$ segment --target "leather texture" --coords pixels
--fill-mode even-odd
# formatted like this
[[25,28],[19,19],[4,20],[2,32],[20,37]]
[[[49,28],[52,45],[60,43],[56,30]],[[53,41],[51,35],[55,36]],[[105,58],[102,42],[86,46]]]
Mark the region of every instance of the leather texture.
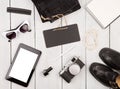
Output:
[[[119,74],[115,72],[109,67],[99,63],[92,63],[90,66],[89,70],[90,72],[95,78],[96,79],[101,83],[106,86],[111,87],[113,87],[112,83],[116,84],[115,83],[116,78],[118,75]],[[116,89],[120,89],[116,86],[118,85],[115,85]]]
[[[32,0],[32,1],[36,7],[40,15],[44,16],[46,19],[47,17],[51,18],[50,20],[51,23],[52,22],[57,19],[59,18],[52,18],[51,17],[54,15],[61,14],[66,15],[71,13],[81,8],[81,7],[78,0],[49,0],[51,1],[47,0]],[[46,21],[42,19],[43,22],[49,21],[49,20],[46,20]]]
[[99,53],[99,55],[103,62],[104,62],[110,67],[117,70],[120,70],[120,53],[112,49],[108,48],[103,48]]

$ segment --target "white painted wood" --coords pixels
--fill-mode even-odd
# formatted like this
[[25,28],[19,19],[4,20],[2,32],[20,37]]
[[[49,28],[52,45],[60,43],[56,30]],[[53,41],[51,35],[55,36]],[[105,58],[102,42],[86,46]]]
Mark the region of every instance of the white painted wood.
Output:
[[[36,89],[61,89],[61,78],[59,76],[59,72],[61,68],[61,57],[57,57],[61,54],[61,47],[59,46],[50,48],[46,48],[44,39],[43,35],[43,31],[46,30],[53,28],[58,27],[59,23],[60,24],[59,20],[52,23],[46,22],[47,23],[42,23],[39,15],[36,9],[35,11],[35,22],[36,38],[36,48],[42,51],[42,55],[38,64],[38,66],[36,72]],[[52,66],[53,68],[53,69],[47,77],[44,77],[42,73],[44,69],[48,68],[49,67]]]
[[5,79],[5,76],[7,72],[10,65],[10,43],[4,38],[3,37],[1,34],[1,32],[5,31],[10,29],[10,21],[9,17],[10,19],[10,14],[6,12],[6,9],[9,5],[9,0],[1,0],[0,3],[0,44],[1,42],[0,49],[0,89],[10,89],[10,82]]
[[[97,32],[97,42],[98,40],[97,44],[98,44],[96,48],[94,50],[90,50],[86,49],[86,73],[87,77],[86,75],[87,79],[87,89],[109,89],[109,88],[103,85],[99,82],[91,75],[89,71],[89,65],[90,67],[91,63],[96,62],[104,64],[99,57],[99,52],[102,48],[107,47],[109,47],[109,28],[105,29],[102,29],[98,24],[92,17],[90,14],[89,15],[87,11],[86,14],[86,32],[90,31],[91,30],[96,30]],[[91,0],[86,0],[86,5],[89,1]]]
[[115,22],[110,25],[110,39],[109,37],[110,41],[110,48],[111,48],[119,52],[120,52],[120,46],[119,48],[120,42],[120,38],[119,40],[120,36],[120,18],[118,18]]
[[111,23],[110,30],[110,46],[111,48],[120,52],[120,46],[119,48],[120,42],[120,18],[118,18],[112,25]]
[[[13,39],[11,43],[12,53],[12,58],[13,58],[15,53],[16,53],[17,48],[20,43],[23,43],[30,46],[35,47],[34,38],[35,40],[34,35],[34,18],[33,3],[30,1],[32,0],[11,0],[11,7],[15,7],[20,8],[28,9],[32,10],[32,14],[30,15],[17,14],[13,13],[11,15],[11,28],[15,28],[17,26],[22,22],[25,20],[28,20],[30,24],[30,28],[32,29],[32,32],[20,33],[18,35],[15,39]],[[34,79],[34,75],[33,75],[31,80],[27,88],[14,83],[12,83],[12,89],[34,89],[35,86],[34,81],[35,77]]]
[[[63,45],[63,53],[67,50],[69,50],[71,48],[73,49],[71,50],[67,53],[64,55],[63,56],[63,60],[62,58],[63,62],[63,65],[65,65],[65,63],[73,57],[76,56],[81,58],[79,59],[85,63],[85,48],[83,42],[84,44],[84,40],[83,40],[85,33],[85,10],[83,9],[83,5],[85,4],[84,0],[79,0],[80,3],[82,7],[81,9],[67,16],[66,17],[68,24],[68,25],[71,24],[77,24],[79,29],[79,33],[81,38],[81,41],[69,44]],[[85,66],[84,66],[80,73],[75,78],[74,77],[70,83],[67,83],[67,82],[63,80],[63,89],[84,89],[86,88],[85,84],[86,86],[85,82],[86,84],[85,71]]]
[[[10,24],[12,29],[19,25],[22,21],[27,20],[29,21],[31,26],[32,32],[23,34],[23,33],[18,34],[17,38],[12,41],[11,44],[5,39],[1,36],[0,37],[0,43],[1,41],[0,50],[0,54],[1,52],[0,59],[0,89],[52,89],[102,89],[108,89],[110,88],[106,87],[100,83],[90,74],[89,69],[90,64],[94,62],[104,63],[100,59],[98,54],[101,49],[105,47],[110,47],[120,52],[120,48],[119,46],[120,42],[119,37],[120,22],[120,18],[117,19],[110,27],[110,39],[109,36],[109,27],[106,29],[102,29],[98,24],[92,17],[84,8],[85,8],[85,4],[86,4],[91,0],[79,0],[83,8],[71,14],[66,16],[66,17],[68,24],[72,24],[76,23],[78,24],[81,40],[82,41],[55,47],[50,48],[46,48],[44,39],[43,34],[43,30],[45,30],[57,27],[60,25],[60,20],[58,20],[52,23],[46,22],[48,23],[42,23],[36,8],[35,9],[35,14],[33,4],[30,0],[10,0],[11,2],[11,6],[14,7],[24,8],[32,10],[32,15],[28,15],[16,14],[11,13],[11,20],[10,18],[10,14],[6,12],[6,9],[9,5],[9,0],[1,0],[0,5],[0,31],[10,30]],[[19,44],[20,43],[24,43],[31,46],[36,48],[42,51],[42,54],[39,61],[35,72],[33,75],[28,87],[26,87],[26,88],[14,83],[11,84],[9,81],[5,80],[5,76],[7,72],[10,65],[11,56],[13,58]],[[73,57],[74,56],[79,56],[80,58],[85,64],[84,68],[81,70],[80,74],[73,79],[70,84],[66,83],[59,75],[59,73],[62,67],[67,61]],[[96,30],[98,35],[98,45],[96,49],[94,50],[89,50],[85,48],[85,32],[87,32],[91,30]],[[45,77],[42,75],[42,71],[50,66],[54,67],[52,68],[54,69],[50,72],[49,76]],[[71,52],[66,53],[69,49],[70,51]],[[61,56],[60,55],[65,53],[65,55]],[[65,25],[65,23],[62,24]]]

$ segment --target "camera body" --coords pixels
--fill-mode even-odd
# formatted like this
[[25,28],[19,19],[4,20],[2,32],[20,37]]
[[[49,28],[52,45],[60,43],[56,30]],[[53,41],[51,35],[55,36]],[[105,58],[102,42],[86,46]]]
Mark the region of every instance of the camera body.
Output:
[[70,83],[71,82],[71,78],[72,80],[78,73],[79,75],[80,70],[83,68],[84,64],[79,58],[75,57],[71,58],[73,59],[70,59],[60,72],[61,73],[59,73],[62,78],[67,82]]

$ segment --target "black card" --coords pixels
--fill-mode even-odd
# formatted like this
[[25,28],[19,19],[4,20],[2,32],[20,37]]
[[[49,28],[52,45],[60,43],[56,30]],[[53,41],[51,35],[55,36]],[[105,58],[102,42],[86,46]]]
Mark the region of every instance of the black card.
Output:
[[74,25],[70,25],[62,27],[52,29],[48,30],[46,30],[43,32],[45,40],[46,45],[47,49],[49,47],[57,46],[60,45],[74,42],[79,41],[80,41],[80,37],[77,24],[72,24]]

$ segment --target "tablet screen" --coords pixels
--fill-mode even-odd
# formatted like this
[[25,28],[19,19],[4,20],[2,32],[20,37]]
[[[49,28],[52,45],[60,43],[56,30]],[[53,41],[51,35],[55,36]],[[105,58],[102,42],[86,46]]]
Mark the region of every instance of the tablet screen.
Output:
[[21,81],[26,83],[27,82],[31,72],[37,59],[38,55],[38,54],[35,53],[25,49],[21,48],[20,49],[16,57],[16,59],[9,74],[9,76]]

